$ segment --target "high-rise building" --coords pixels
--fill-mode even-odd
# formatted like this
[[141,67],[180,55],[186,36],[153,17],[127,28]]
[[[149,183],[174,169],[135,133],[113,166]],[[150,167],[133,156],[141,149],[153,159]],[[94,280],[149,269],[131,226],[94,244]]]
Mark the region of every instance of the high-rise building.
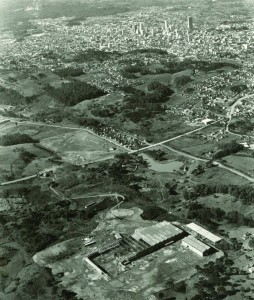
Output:
[[143,32],[144,32],[144,23],[140,22],[139,25],[139,29],[140,33]]
[[188,30],[191,32],[193,29],[193,18],[190,16],[188,16],[187,23]]
[[133,24],[132,29],[132,31],[135,35],[137,33],[138,29],[138,24]]
[[189,44],[191,40],[191,36],[189,31],[188,29],[186,33],[187,35],[187,40]]
[[168,26],[168,22],[166,19],[164,22],[164,27],[165,33],[168,33],[169,27]]

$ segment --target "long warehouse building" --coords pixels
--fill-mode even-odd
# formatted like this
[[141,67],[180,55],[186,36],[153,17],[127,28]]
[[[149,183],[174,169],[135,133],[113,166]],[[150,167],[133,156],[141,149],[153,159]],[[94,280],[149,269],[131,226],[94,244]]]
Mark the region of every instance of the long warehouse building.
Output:
[[183,246],[190,249],[192,251],[202,257],[208,255],[211,249],[209,246],[202,242],[196,239],[194,236],[190,235],[191,236],[185,237],[182,241],[182,246]]
[[194,232],[210,241],[211,242],[215,245],[221,241],[223,239],[215,235],[209,231],[198,225],[194,223],[190,223],[185,226],[188,228],[193,232]]

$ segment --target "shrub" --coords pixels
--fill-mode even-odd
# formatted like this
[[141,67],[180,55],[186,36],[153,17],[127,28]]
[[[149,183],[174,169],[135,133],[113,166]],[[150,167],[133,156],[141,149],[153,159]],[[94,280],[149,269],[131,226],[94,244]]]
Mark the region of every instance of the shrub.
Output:
[[26,134],[15,133],[13,134],[7,134],[1,137],[0,140],[0,145],[5,146],[15,145],[19,144],[32,143],[38,143],[39,141],[39,140],[31,138],[30,136]]

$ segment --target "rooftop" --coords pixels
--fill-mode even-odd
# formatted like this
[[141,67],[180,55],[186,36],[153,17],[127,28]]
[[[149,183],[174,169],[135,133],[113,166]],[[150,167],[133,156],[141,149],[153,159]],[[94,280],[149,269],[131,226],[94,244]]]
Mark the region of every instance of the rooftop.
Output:
[[194,223],[190,223],[190,224],[185,225],[190,229],[196,232],[207,239],[215,243],[221,240],[221,238],[208,231],[202,227]]
[[190,235],[190,236],[184,238],[182,241],[187,243],[189,245],[202,252],[206,252],[205,251],[210,249],[210,247],[202,242],[196,239],[194,236]]
[[169,239],[183,232],[181,230],[170,223],[166,221],[164,221],[154,225],[150,226],[136,229],[132,237],[137,240],[143,240],[147,243],[152,246],[159,243]]

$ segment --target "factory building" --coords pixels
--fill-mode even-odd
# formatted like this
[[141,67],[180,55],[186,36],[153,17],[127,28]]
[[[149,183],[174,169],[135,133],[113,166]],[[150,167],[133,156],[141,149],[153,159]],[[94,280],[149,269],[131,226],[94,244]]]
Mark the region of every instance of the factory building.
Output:
[[191,236],[185,237],[182,241],[182,246],[183,246],[189,249],[195,253],[202,257],[209,254],[209,252],[211,249],[209,246],[202,242],[196,239],[194,236],[190,235]]
[[183,231],[177,227],[166,221],[164,221],[154,225],[150,226],[136,229],[133,235],[132,236],[133,239],[137,241],[141,241],[145,242],[148,246],[153,247],[157,245],[161,245],[162,246],[166,244],[170,241],[174,241],[178,239],[183,235]]
[[217,236],[200,226],[194,223],[189,223],[191,224],[187,224],[186,227],[191,230],[190,231],[195,233],[208,240],[213,244],[215,245],[219,243],[222,239],[221,238]]
[[[127,258],[123,262],[124,265],[128,264],[132,261],[136,260],[160,249],[163,247],[175,242],[186,236],[186,232],[185,232],[177,227],[166,221],[164,221],[154,225],[140,228],[136,229],[134,233],[130,236],[128,240],[129,240],[134,251],[134,254],[132,254]],[[125,243],[127,240],[125,238]]]

